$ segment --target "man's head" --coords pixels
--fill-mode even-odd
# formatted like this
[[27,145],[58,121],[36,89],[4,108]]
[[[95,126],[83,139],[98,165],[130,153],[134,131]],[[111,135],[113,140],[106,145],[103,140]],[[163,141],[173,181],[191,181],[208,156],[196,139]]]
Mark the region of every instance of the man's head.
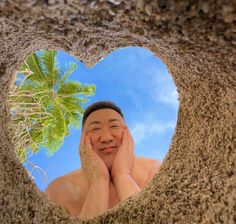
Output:
[[[109,101],[99,101],[89,106],[86,110],[83,116],[82,125],[82,131],[89,135],[91,143],[93,150],[102,158],[109,170],[111,167],[114,159],[120,145],[122,141],[122,134],[125,126],[125,122],[123,114],[118,106],[113,103]],[[111,152],[102,151],[102,149],[111,147],[113,148]]]
[[82,124],[82,130],[83,130],[85,122],[88,116],[93,112],[97,110],[104,109],[111,109],[116,111],[117,112],[124,118],[124,116],[121,110],[117,105],[110,101],[99,101],[97,102],[96,102],[92,104],[88,107],[87,108],[84,113],[83,115]]

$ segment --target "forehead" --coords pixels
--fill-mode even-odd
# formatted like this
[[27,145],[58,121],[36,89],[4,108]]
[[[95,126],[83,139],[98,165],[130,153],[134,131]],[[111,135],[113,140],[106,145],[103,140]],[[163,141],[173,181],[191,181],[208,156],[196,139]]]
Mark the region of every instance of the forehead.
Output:
[[117,112],[115,110],[111,109],[100,109],[91,113],[87,118],[85,122],[85,127],[89,125],[90,123],[94,121],[98,121],[102,123],[106,123],[108,120],[112,119],[116,119],[122,122],[123,124],[124,120],[123,117]]

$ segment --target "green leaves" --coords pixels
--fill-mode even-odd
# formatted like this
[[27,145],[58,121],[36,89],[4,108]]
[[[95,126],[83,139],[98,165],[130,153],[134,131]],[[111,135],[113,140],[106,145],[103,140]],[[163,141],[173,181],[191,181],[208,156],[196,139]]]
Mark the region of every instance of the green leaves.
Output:
[[[45,76],[44,72],[44,68],[40,62],[40,60],[36,54],[34,53],[31,55],[30,55],[25,63],[24,67],[31,71],[34,74],[32,75],[31,75],[26,79],[38,82],[44,82],[46,77]],[[22,71],[22,68],[21,69]]]
[[9,102],[11,109],[12,121],[9,130],[10,134],[14,136],[13,139],[17,149],[18,156],[21,162],[25,161],[26,157],[26,148],[27,148],[34,153],[39,151],[41,146],[42,147],[46,148],[49,155],[52,155],[63,143],[65,136],[69,135],[69,125],[72,125],[79,129],[84,110],[82,106],[83,103],[87,102],[87,98],[95,93],[96,89],[96,85],[82,84],[80,82],[68,80],[68,78],[77,66],[75,63],[71,63],[69,70],[63,73],[58,64],[56,58],[57,52],[52,50],[43,50],[38,54],[34,53],[30,55],[20,69],[21,76],[22,76],[20,84],[15,84],[11,91]]
[[73,71],[77,68],[77,64],[75,63],[70,63],[70,66],[69,70],[64,73],[61,78],[60,83],[64,83]]
[[42,52],[41,63],[43,66],[45,70],[45,75],[49,76],[51,75],[53,76],[54,71],[56,68],[56,58],[57,52],[52,50],[52,51],[43,50]]

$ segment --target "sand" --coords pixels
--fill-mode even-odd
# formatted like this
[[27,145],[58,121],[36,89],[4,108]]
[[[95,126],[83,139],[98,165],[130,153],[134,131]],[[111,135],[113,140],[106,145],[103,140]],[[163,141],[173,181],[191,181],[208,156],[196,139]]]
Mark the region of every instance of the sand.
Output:
[[9,223],[82,223],[81,220],[71,218],[64,209],[47,200],[46,196],[40,192],[16,157],[14,146],[11,142],[11,136],[7,136],[7,127],[9,123],[9,108],[7,102],[10,86],[13,82],[16,72],[28,55],[40,49],[51,49],[64,50],[90,67],[116,49],[131,46],[138,46],[143,47],[151,51],[165,63],[174,80],[179,96],[179,105],[177,125],[170,147],[159,172],[147,187],[138,194],[108,211],[104,214],[84,223],[213,223],[222,223],[231,224],[236,223],[236,140],[236,1],[219,1],[164,1],[132,0],[128,1],[120,0],[85,0],[81,1],[69,0],[37,0],[31,1],[15,0],[1,0],[0,5],[0,138],[0,219],[2,224]]

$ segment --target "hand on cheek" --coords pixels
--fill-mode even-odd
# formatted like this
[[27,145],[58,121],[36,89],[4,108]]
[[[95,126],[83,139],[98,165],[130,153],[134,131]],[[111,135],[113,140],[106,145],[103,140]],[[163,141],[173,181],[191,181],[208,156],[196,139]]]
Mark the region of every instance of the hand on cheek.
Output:
[[83,133],[82,134],[80,142],[79,154],[80,152],[81,166],[82,170],[85,175],[87,179],[89,184],[93,184],[94,183],[98,181],[96,180],[110,180],[110,178],[108,170],[105,164],[101,158],[93,151],[89,134]]
[[134,159],[134,142],[132,137],[129,131],[127,126],[125,126],[123,131],[121,144],[114,159],[112,166],[111,172],[111,176],[113,179],[118,176],[123,175],[131,175],[133,167]]

